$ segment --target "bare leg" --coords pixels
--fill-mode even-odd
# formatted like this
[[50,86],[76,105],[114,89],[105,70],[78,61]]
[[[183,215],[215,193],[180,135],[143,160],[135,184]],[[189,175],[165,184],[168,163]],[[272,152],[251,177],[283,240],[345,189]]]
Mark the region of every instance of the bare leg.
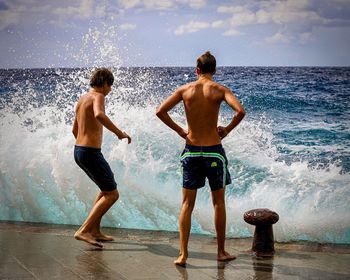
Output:
[[225,242],[226,220],[225,197],[225,188],[220,189],[215,191],[212,191],[212,198],[214,209],[214,221],[217,235],[218,253],[217,260],[222,261],[229,261],[235,259],[236,257],[232,255],[225,251]]
[[[96,220],[96,224],[94,225],[92,230],[92,234],[95,239],[95,240],[100,241],[112,241],[115,239],[111,236],[106,235],[101,232],[100,225],[102,219],[102,215],[101,218]],[[94,205],[103,197],[103,193],[101,191],[96,197],[95,202],[94,200]]]
[[98,247],[103,247],[103,245],[95,240],[93,233],[97,223],[100,222],[102,217],[108,210],[117,200],[119,196],[118,191],[114,190],[109,192],[102,192],[102,196],[97,200],[85,221],[75,234],[74,236],[76,239],[84,241]]
[[191,224],[191,217],[195,202],[197,190],[190,190],[183,187],[182,194],[183,198],[182,199],[182,206],[179,220],[180,226],[180,253],[178,259],[174,262],[176,265],[185,266],[188,255],[188,244],[190,232]]

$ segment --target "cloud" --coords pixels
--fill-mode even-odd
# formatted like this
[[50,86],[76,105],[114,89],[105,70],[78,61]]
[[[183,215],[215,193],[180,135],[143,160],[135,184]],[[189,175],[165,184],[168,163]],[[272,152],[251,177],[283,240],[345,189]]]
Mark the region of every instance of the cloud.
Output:
[[178,0],[180,1],[176,1],[182,4],[186,4],[191,7],[194,8],[201,8],[205,6],[206,5],[206,1],[204,0],[182,0],[184,1]]
[[290,37],[286,35],[279,32],[270,37],[265,38],[265,41],[268,43],[277,43],[275,42],[288,43],[290,41]]
[[193,33],[203,29],[210,28],[211,26],[211,24],[207,22],[195,21],[191,21],[187,24],[181,25],[174,31],[175,35],[182,35],[188,33]]
[[0,30],[3,30],[10,26],[19,22],[20,18],[20,14],[13,11],[10,11],[0,10]]
[[12,25],[15,25],[19,23],[21,19],[21,15],[26,9],[26,7],[19,2],[15,1],[3,1],[1,2],[0,17],[0,30],[3,30],[7,28]]
[[220,6],[217,8],[217,12],[222,13],[230,13],[228,14],[232,13],[232,14],[236,13],[240,13],[244,12],[249,11],[248,9],[243,6]]
[[188,6],[192,8],[200,8],[204,6],[205,6],[206,2],[205,0],[119,0],[118,2],[120,7],[124,9],[142,8],[150,10],[168,10],[175,9],[181,6]]
[[93,0],[81,0],[80,6],[75,6],[61,7],[55,8],[52,13],[61,16],[70,16],[82,19],[87,19],[92,17],[93,13]]
[[135,24],[125,23],[126,24],[121,24],[120,27],[121,30],[132,30],[136,28],[136,25]]
[[222,28],[226,26],[226,22],[222,20],[219,20],[212,22],[212,27],[215,28]]
[[141,4],[142,1],[138,0],[119,0],[118,2],[121,7],[127,9],[135,8],[136,7]]
[[269,1],[247,1],[245,5],[221,5],[217,7],[217,13],[228,15],[228,17],[223,18],[212,25],[215,27],[228,29],[222,34],[226,36],[230,34],[234,35],[243,34],[238,30],[243,27],[247,28],[262,25],[268,25],[271,27],[282,29],[284,33],[278,32],[270,37],[265,38],[265,42],[281,42],[285,43],[295,39],[299,39],[304,42],[311,38],[312,32],[315,28],[337,26],[350,26],[350,6],[348,0],[334,0],[328,1],[306,0],[273,0]]
[[225,36],[235,36],[241,35],[245,34],[235,29],[230,29],[226,31],[222,34]]
[[[42,23],[46,22],[57,26],[64,27],[72,25],[71,19],[77,19],[84,20],[94,18],[100,18],[106,16],[106,6],[102,4],[98,3],[94,5],[94,0],[81,0],[76,2],[67,0],[61,1],[56,1],[26,0],[2,0],[0,3],[0,31],[12,25],[17,25],[21,23],[30,24],[41,22]],[[69,3],[79,3],[75,5]]]

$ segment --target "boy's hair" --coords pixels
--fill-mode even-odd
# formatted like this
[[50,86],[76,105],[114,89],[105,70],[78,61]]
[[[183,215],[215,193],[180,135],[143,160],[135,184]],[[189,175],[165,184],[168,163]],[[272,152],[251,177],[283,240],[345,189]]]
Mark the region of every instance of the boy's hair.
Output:
[[112,73],[109,69],[105,68],[97,68],[92,74],[90,81],[90,86],[93,87],[103,87],[103,86],[106,82],[108,86],[109,86],[113,85],[114,79],[114,77]]
[[199,71],[203,74],[209,73],[210,74],[214,74],[216,70],[216,60],[214,56],[208,51],[204,53],[204,54],[197,58],[197,67],[201,70]]

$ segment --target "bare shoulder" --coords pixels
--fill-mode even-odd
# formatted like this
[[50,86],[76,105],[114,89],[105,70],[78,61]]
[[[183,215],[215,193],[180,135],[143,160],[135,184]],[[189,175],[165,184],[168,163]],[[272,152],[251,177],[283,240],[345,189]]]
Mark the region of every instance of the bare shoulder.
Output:
[[185,84],[179,87],[176,91],[180,92],[184,92],[191,88],[195,86],[196,82],[191,82],[186,84]]
[[187,93],[191,92],[191,89],[195,86],[195,82],[191,82],[183,85],[179,87],[174,91],[173,96],[177,98],[178,99],[183,99],[187,94]]
[[232,95],[232,91],[227,87],[223,85],[216,82],[213,82],[212,86],[217,90],[221,92],[222,93],[231,93]]
[[89,92],[86,92],[80,96],[78,103],[81,103],[86,102],[86,101],[90,96]]
[[[77,103],[76,104],[76,110],[78,110],[83,104],[83,107],[90,106],[96,101],[96,99],[101,97],[98,97],[96,94],[89,91],[80,96],[80,97]],[[102,97],[104,97],[103,96],[101,93]]]
[[99,103],[104,102],[105,98],[105,97],[102,93],[95,91],[91,91],[90,89],[90,91],[83,95],[85,100],[84,102],[91,104],[95,103]]

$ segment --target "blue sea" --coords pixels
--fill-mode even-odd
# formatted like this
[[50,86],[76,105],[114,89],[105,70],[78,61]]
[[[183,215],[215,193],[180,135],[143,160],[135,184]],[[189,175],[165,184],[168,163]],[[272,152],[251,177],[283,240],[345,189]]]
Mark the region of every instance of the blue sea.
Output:
[[[243,221],[244,211],[256,208],[268,208],[277,212],[281,219],[274,226],[275,238],[279,241],[304,240],[325,243],[350,243],[350,68],[323,67],[219,67],[214,78],[231,89],[246,109],[247,115],[241,123],[223,142],[228,157],[232,183],[226,188],[227,230],[228,237],[252,237],[254,228]],[[87,89],[92,68],[59,69],[49,68],[45,69],[1,69],[0,75],[0,220],[23,221],[80,225],[86,217],[99,190],[73,161],[74,138],[71,132],[75,102]],[[106,101],[106,111],[119,128],[128,132],[132,138],[132,144],[120,141],[109,131],[105,131],[102,151],[114,171],[120,193],[120,199],[104,218],[103,225],[113,227],[179,231],[178,219],[181,203],[182,172],[179,160],[179,156],[184,146],[183,140],[155,117],[156,107],[179,86],[196,79],[194,67],[125,68],[120,66],[112,68],[115,78],[115,84]],[[209,187],[198,190],[197,200],[192,219],[192,232],[214,235],[213,211]],[[175,120],[186,127],[183,104],[178,104],[170,114]],[[224,103],[221,108],[219,125],[228,124],[234,112]]]

